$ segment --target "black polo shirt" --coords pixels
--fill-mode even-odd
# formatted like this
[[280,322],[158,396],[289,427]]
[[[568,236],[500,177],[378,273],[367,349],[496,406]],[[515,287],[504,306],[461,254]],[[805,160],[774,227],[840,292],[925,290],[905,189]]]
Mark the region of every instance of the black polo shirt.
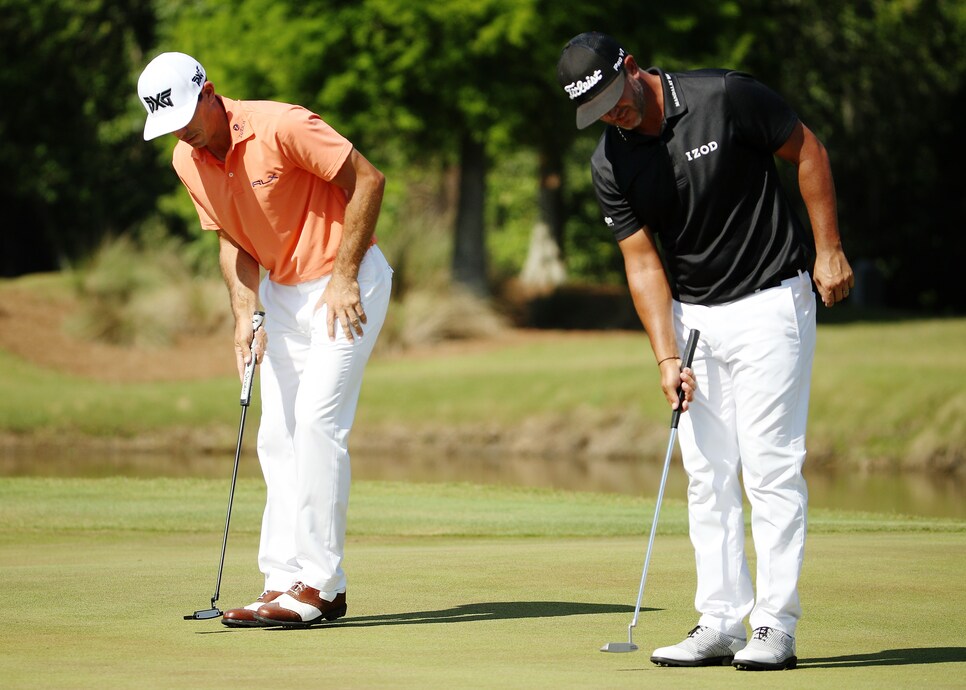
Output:
[[805,233],[781,186],[773,153],[789,138],[799,118],[781,97],[748,75],[733,71],[709,69],[672,74],[652,67],[647,71],[660,75],[663,84],[665,121],[659,136],[647,136],[608,125],[598,144],[591,165],[595,190],[606,224],[619,241],[648,226],[659,238],[673,294],[683,302],[709,305],[729,302],[778,283],[806,268]]

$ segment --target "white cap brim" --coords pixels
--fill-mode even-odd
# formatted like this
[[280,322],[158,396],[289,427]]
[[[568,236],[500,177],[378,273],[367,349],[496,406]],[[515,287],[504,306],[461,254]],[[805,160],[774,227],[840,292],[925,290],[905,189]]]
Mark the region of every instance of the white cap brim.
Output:
[[148,116],[144,125],[143,137],[145,141],[151,140],[160,136],[171,133],[182,128],[190,122],[197,107],[197,102],[172,110],[160,110]]

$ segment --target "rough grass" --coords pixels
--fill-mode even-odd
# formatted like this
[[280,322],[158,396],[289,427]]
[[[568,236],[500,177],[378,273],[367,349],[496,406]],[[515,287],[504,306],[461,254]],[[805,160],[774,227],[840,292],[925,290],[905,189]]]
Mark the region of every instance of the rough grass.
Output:
[[[374,358],[367,372],[354,435],[355,447],[396,452],[427,447],[449,453],[495,453],[565,457],[582,456],[663,457],[668,415],[645,337],[634,332],[508,338],[484,347],[430,350]],[[821,326],[814,370],[809,433],[809,464],[814,468],[913,470],[960,475],[966,468],[966,351],[950,344],[966,342],[966,319]],[[0,430],[20,434],[126,436],[167,434],[181,444],[185,428],[211,430],[208,435],[233,441],[237,418],[237,381],[230,378],[151,384],[108,384],[39,369],[0,350]]]
[[[214,586],[227,491],[224,481],[0,479],[0,566],[8,624],[0,650],[0,677],[8,688],[238,687],[240,677],[251,686],[538,688],[741,687],[837,688],[956,687],[966,654],[960,640],[966,594],[959,583],[966,560],[966,523],[960,520],[881,520],[871,515],[815,513],[801,589],[806,614],[798,630],[800,670],[774,675],[740,674],[729,668],[662,669],[648,663],[651,648],[678,641],[693,623],[693,556],[685,533],[683,503],[669,500],[665,506],[635,639],[642,652],[613,656],[596,651],[604,642],[625,640],[633,610],[653,501],[614,496],[459,485],[355,484],[346,565],[350,577],[349,616],[341,623],[307,631],[228,630],[215,621],[183,621],[182,616],[207,606]],[[239,487],[220,601],[222,608],[245,603],[261,586],[254,565],[261,494],[258,481],[243,481]]]
[[[645,336],[634,331],[506,336],[482,346],[431,348],[377,354],[368,369],[353,442],[376,451],[431,450],[453,453],[493,453],[563,457],[662,457],[666,436],[667,412]],[[905,321],[856,322],[820,325],[812,388],[809,434],[809,467],[872,470],[912,470],[959,476],[966,471],[966,350],[954,345],[966,341],[966,318]],[[73,436],[106,438],[167,437],[179,444],[198,434],[232,443],[237,416],[237,382],[232,378],[197,378],[177,383],[105,383],[38,368],[0,349],[0,432],[69,439]],[[468,307],[461,296],[440,290],[435,302],[412,283],[408,288],[409,301],[395,307],[394,323],[386,325],[398,343],[415,333],[411,342],[475,336],[501,328],[492,313]],[[0,282],[0,294],[53,298],[70,285],[62,276]],[[130,266],[138,262],[114,259],[108,264],[121,263],[113,279],[125,285],[133,280]],[[173,370],[180,369],[190,352],[156,357]],[[15,331],[22,325],[11,320],[7,330]]]
[[163,347],[171,344],[181,334],[208,334],[227,328],[231,318],[227,295],[223,282],[216,276],[197,275],[186,262],[183,247],[173,240],[155,239],[149,249],[125,236],[105,243],[93,256],[70,275],[72,285],[77,294],[79,307],[65,323],[65,329],[78,337],[96,341],[142,347]]

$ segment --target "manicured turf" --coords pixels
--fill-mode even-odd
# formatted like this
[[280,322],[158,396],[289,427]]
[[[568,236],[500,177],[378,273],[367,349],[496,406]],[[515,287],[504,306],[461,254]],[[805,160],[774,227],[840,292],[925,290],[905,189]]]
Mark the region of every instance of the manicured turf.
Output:
[[[359,482],[354,486],[347,557],[349,616],[340,623],[312,630],[229,630],[216,621],[183,621],[182,616],[207,606],[214,587],[228,482],[181,479],[18,479],[0,478],[0,569],[6,618],[0,651],[0,685],[11,688],[290,687],[387,688],[683,688],[708,687],[877,688],[963,687],[966,522],[814,511],[801,592],[806,612],[799,629],[800,670],[778,674],[744,674],[728,668],[663,669],[648,662],[650,648],[678,641],[693,624],[693,565],[683,503],[666,498],[636,639],[643,651],[615,656],[596,651],[604,642],[626,640],[654,502],[630,497],[446,484],[428,485]],[[261,589],[254,563],[261,498],[260,482],[245,479],[239,485],[220,603],[223,608],[245,603]]]

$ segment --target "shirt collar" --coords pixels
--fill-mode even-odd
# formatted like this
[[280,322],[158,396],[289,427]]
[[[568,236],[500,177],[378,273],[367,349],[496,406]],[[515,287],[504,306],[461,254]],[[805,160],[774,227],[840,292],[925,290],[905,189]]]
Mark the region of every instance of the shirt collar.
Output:
[[249,122],[249,113],[242,101],[236,101],[223,97],[222,98],[228,117],[229,126],[232,132],[232,143],[233,147],[241,142],[254,137],[254,132]]
[[664,119],[666,121],[684,114],[688,109],[684,93],[680,86],[679,82],[676,75],[664,71],[657,67],[651,67],[645,71],[660,76],[662,84],[664,96]]
[[644,71],[660,77],[663,89],[664,99],[664,117],[659,135],[647,135],[634,131],[623,130],[615,126],[607,127],[626,144],[633,141],[644,142],[660,139],[665,135],[669,122],[687,112],[688,106],[676,75],[668,73],[657,67],[651,67]]
[[[226,157],[227,161],[236,146],[240,143],[255,136],[254,132],[249,122],[249,114],[242,101],[233,100],[223,96],[218,96],[225,109],[231,134],[231,146]],[[209,155],[207,149],[192,149],[192,158],[200,160]]]

